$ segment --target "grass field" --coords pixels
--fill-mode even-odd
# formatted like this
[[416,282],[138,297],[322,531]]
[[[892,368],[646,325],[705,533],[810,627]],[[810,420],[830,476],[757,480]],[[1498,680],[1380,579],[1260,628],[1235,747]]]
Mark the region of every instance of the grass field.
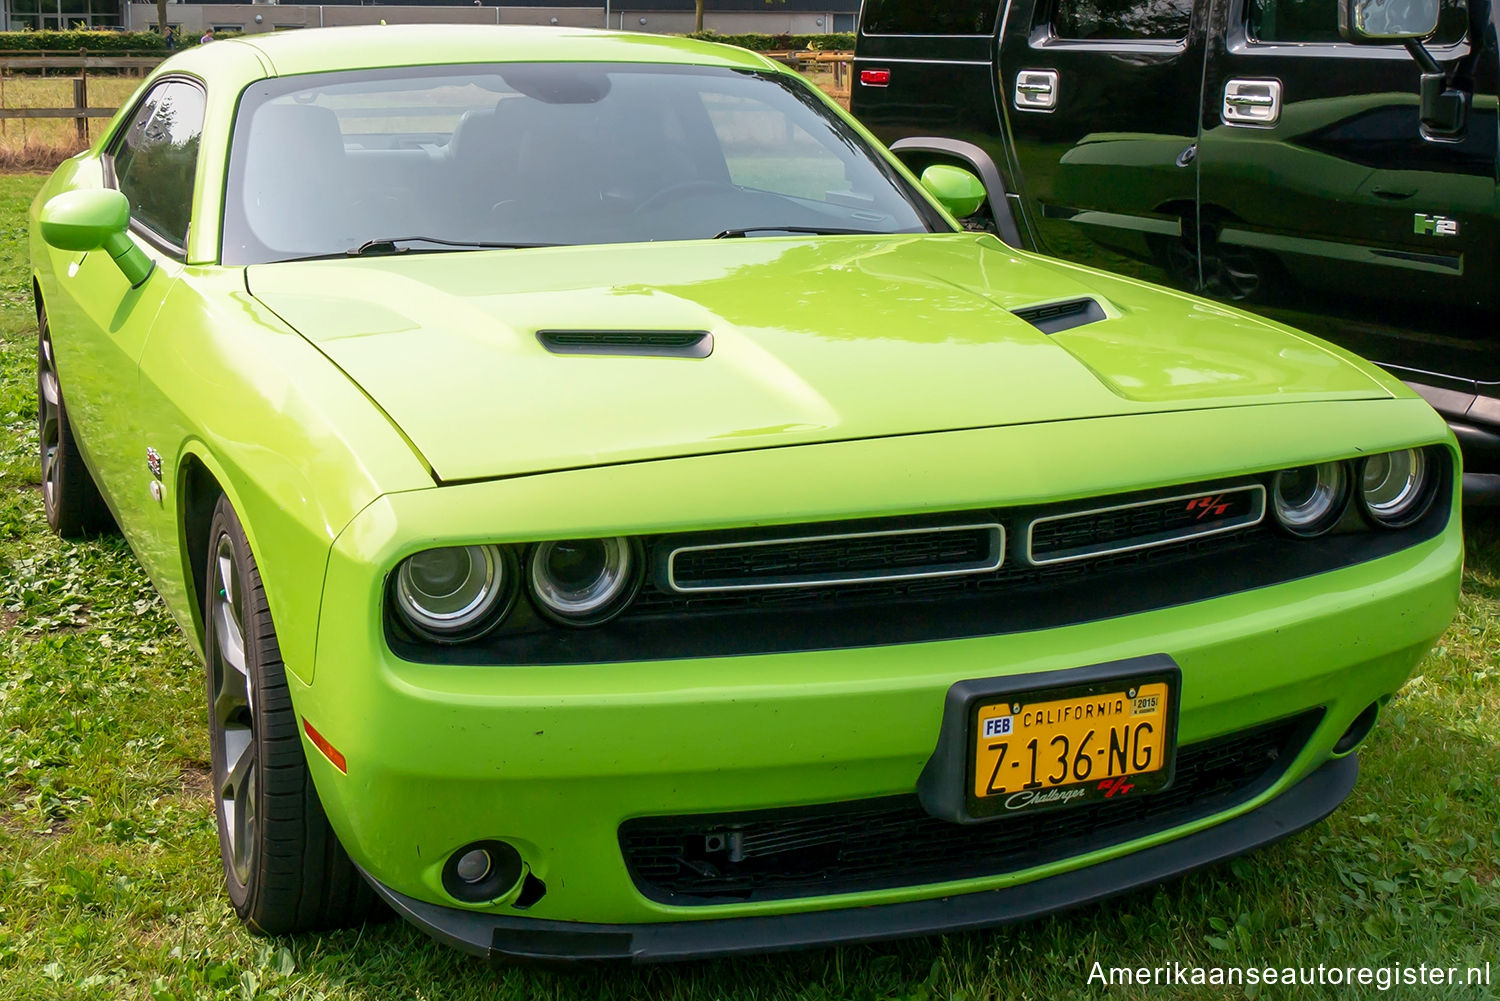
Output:
[[[1500,520],[1472,517],[1464,599],[1457,622],[1394,702],[1363,754],[1363,777],[1351,801],[1324,824],[1257,855],[1108,903],[1021,927],[878,946],[641,970],[612,968],[574,973],[515,967],[492,970],[438,946],[400,922],[285,940],[255,939],[237,924],[220,890],[216,843],[206,783],[207,754],[200,668],[122,542],[112,538],[80,544],[62,543],[46,531],[37,484],[34,373],[35,331],[25,250],[25,209],[41,179],[0,175],[0,691],[0,1001],[52,999],[500,999],[666,999],[670,1001],[876,999],[1228,998],[1250,995],[1244,989],[1182,986],[1101,989],[1087,981],[1094,964],[1137,967],[1176,962],[1209,965],[1494,965],[1500,978]],[[1419,988],[1382,993],[1373,986],[1351,990],[1266,989],[1259,997],[1491,998],[1496,988]]]

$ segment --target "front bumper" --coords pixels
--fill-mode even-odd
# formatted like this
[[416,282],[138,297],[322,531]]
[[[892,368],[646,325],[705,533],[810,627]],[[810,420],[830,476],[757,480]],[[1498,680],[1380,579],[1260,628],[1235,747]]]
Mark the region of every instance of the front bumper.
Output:
[[[1255,419],[1223,411],[1122,420],[1122,435],[1101,447],[1100,421],[1060,424],[645,463],[454,487],[383,498],[343,534],[330,556],[315,666],[289,664],[294,705],[348,760],[342,775],[308,742],[308,761],[331,822],[356,863],[393,895],[510,927],[680,925],[849,911],[1011,890],[1104,865],[1214,830],[1275,802],[1324,765],[1337,739],[1364,709],[1395,691],[1452,616],[1461,571],[1462,537],[1456,514],[1439,535],[1388,556],[1327,573],[1144,613],[1002,635],[867,647],[625,663],[492,667],[401,662],[386,646],[379,618],[384,574],[410,547],[484,540],[501,526],[527,526],[511,538],[560,538],[753,523],[770,502],[785,521],[973,507],[998,497],[1037,501],[1179,482],[1252,468],[1278,468],[1294,435],[1329,439],[1309,446],[1335,456],[1359,439],[1369,450],[1423,444],[1446,432],[1433,412],[1416,400],[1267,409]],[[1022,871],[797,898],[687,905],[648,898],[630,877],[620,845],[620,825],[637,818],[779,809],[911,794],[936,745],[946,693],[959,681],[1064,670],[1164,653],[1182,668],[1180,744],[1202,741],[1319,708],[1323,720],[1272,787],[1219,813]],[[461,906],[441,887],[442,864],[462,845],[492,837],[513,844],[546,892],[538,899]],[[1170,452],[1155,448],[1178,423],[1212,433],[1188,436]],[[1091,483],[1057,454],[1098,454]],[[1149,485],[1129,478],[1145,467],[1162,479]],[[975,456],[1001,456],[1011,465],[975,465]]]
[[373,888],[399,914],[442,943],[491,960],[592,961],[668,961],[830,946],[843,943],[870,942],[1015,923],[1098,901],[1218,863],[1288,837],[1323,819],[1349,796],[1358,775],[1357,758],[1353,755],[1326,763],[1281,796],[1252,811],[1213,828],[1125,857],[1007,888],[896,904],[787,915],[645,924],[590,924],[497,916],[437,906],[400,894],[365,874]]

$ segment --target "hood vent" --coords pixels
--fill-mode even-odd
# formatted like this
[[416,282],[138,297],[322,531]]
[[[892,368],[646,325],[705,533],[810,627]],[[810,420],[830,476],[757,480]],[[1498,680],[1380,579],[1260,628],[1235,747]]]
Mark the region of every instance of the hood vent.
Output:
[[1024,320],[1046,334],[1053,334],[1106,319],[1106,315],[1099,303],[1091,298],[1081,298],[1073,300],[1020,308],[1013,311],[1014,315]]
[[706,331],[545,330],[538,332],[537,338],[548,351],[558,354],[625,355],[660,357],[704,358],[711,354],[713,347],[713,335]]

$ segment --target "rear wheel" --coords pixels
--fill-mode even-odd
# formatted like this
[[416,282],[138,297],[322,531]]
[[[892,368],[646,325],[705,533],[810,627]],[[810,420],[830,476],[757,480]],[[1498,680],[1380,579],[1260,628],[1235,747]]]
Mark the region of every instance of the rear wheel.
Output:
[[219,498],[209,530],[207,586],[203,604],[213,784],[222,865],[227,892],[239,917],[255,932],[280,934],[343,926],[364,920],[373,906],[373,894],[343,850],[327,820],[308,771],[275,634],[258,570],[237,516],[225,497]]
[[37,365],[39,449],[45,514],[50,528],[63,538],[75,538],[101,534],[114,529],[114,521],[89,471],[84,465],[62,396],[46,312],[41,310],[38,317],[38,358]]

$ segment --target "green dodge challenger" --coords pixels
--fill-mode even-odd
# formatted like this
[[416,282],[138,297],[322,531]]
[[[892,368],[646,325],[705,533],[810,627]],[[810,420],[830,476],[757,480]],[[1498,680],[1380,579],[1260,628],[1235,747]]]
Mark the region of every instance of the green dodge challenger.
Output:
[[203,660],[223,880],[238,915],[255,930],[280,934],[358,921],[379,899],[441,940],[484,956],[661,960],[894,937],[1015,921],[1119,893],[1256,848],[1318,821],[1351,792],[1360,742],[1454,611],[1461,569],[1458,451],[1444,421],[1395,378],[1320,340],[1208,301],[1013,250],[957,223],[984,195],[972,175],[941,165],[915,178],[850,118],[793,73],[747,51],[698,42],[599,32],[461,27],[367,28],[262,35],[199,47],[164,62],[94,146],[58,169],[31,208],[43,494],[49,523],[67,537],[120,527]]

